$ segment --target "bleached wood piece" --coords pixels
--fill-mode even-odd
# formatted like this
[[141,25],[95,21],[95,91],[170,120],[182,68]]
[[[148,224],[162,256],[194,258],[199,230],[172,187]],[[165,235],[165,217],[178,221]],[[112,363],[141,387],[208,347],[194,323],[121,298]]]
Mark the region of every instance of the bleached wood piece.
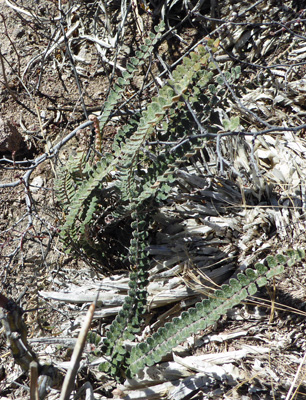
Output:
[[207,387],[212,385],[216,381],[210,377],[206,376],[202,374],[197,374],[190,377],[188,377],[182,380],[177,380],[170,382],[164,382],[164,383],[139,390],[127,390],[123,389],[125,395],[124,400],[153,400],[163,398],[174,400],[181,400],[185,398],[202,387]]
[[[151,282],[148,287],[149,296],[148,297],[148,306],[152,309],[176,302],[198,294],[197,291],[191,289],[186,286],[182,279],[183,278],[175,277],[171,279],[166,279],[155,282]],[[71,288],[70,292],[39,291],[39,295],[44,298],[70,303],[78,304],[89,303],[95,301],[97,296],[97,287],[95,287],[88,285],[80,287],[75,286]],[[116,290],[110,291],[101,291],[97,303],[97,307],[103,307],[103,310],[96,311],[95,316],[99,315],[99,313],[104,316],[109,315],[115,315],[118,311],[118,307],[122,305],[126,296],[125,294],[119,294]]]
[[206,354],[198,356],[191,356],[182,358],[173,354],[173,358],[177,363],[181,364],[186,367],[196,371],[203,372],[203,369],[212,365],[222,365],[226,363],[232,363],[251,354],[254,355],[260,355],[265,354],[270,352],[270,349],[267,347],[256,346],[244,345],[242,349],[221,353]]

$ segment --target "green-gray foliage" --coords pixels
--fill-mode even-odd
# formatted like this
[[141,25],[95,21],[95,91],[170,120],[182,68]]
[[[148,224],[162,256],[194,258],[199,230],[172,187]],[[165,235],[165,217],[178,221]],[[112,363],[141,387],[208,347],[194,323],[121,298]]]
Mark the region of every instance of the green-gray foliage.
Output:
[[[200,45],[183,60],[172,73],[170,78],[143,111],[133,116],[115,136],[111,152],[103,154],[97,163],[87,159],[85,153],[81,152],[75,157],[70,159],[60,172],[56,187],[65,217],[60,236],[68,251],[73,250],[109,269],[128,258],[128,265],[131,271],[130,276],[129,291],[122,308],[113,322],[101,346],[104,355],[108,361],[101,365],[102,370],[119,379],[127,375],[132,376],[145,366],[158,362],[176,345],[192,334],[212,324],[229,309],[257,291],[257,287],[265,285],[268,279],[282,271],[284,263],[294,262],[304,254],[294,252],[287,257],[267,258],[268,268],[259,263],[254,271],[250,269],[216,291],[214,297],[203,301],[160,329],[145,342],[138,345],[128,354],[125,347],[125,340],[132,340],[141,327],[146,309],[148,274],[150,263],[147,247],[149,242],[150,219],[161,203],[166,201],[176,181],[176,170],[203,149],[207,140],[208,118],[224,93],[223,80],[218,77],[216,69],[204,47]],[[122,76],[118,79],[109,95],[100,118],[100,126],[102,131],[116,106],[139,67],[144,66],[161,34],[162,26],[158,26],[155,35],[151,35],[130,60]],[[225,76],[230,83],[239,77],[240,70],[235,68]],[[230,130],[239,126],[239,119],[233,118],[225,122]],[[217,43],[208,42],[212,53],[216,50]],[[97,337],[92,337],[93,342],[98,344]]]
[[127,361],[127,375],[132,376],[145,367],[158,362],[177,345],[192,335],[206,328],[215,322],[230,309],[244,300],[249,296],[253,295],[257,292],[258,288],[267,284],[267,280],[283,272],[285,264],[291,266],[305,257],[305,252],[300,250],[291,250],[287,252],[287,256],[279,255],[275,257],[269,256],[266,259],[267,267],[263,264],[259,263],[255,265],[255,269],[248,269],[243,273],[239,273],[236,279],[230,279],[229,284],[225,284],[215,291],[212,297],[196,304],[194,308],[189,308],[188,311],[182,313],[180,317],[174,319],[166,324],[144,342],[139,344],[132,348],[131,353]]
[[[248,297],[255,295],[259,288],[265,286],[270,278],[280,274],[284,271],[285,265],[289,267],[305,258],[305,252],[302,250],[288,250],[285,255],[279,254],[274,257],[269,255],[263,263],[257,263],[254,270],[249,268],[243,273],[239,273],[236,279],[230,279],[229,284],[222,285],[219,289],[215,290],[211,297],[198,303],[193,307],[182,313],[180,317],[175,317],[171,322],[167,322],[164,326],[160,328],[143,342],[136,345],[128,355],[123,346],[121,348],[120,359],[111,356],[109,362],[105,362],[100,365],[100,370],[110,372],[113,376],[118,377],[120,372],[130,377],[132,377],[145,367],[150,366],[161,361],[164,356],[171,352],[174,347],[185,340],[190,336],[208,327],[213,324],[230,309],[240,303]],[[117,336],[120,331],[120,326],[113,324],[109,333],[108,333],[106,342],[109,349],[116,345]]]
[[[186,104],[195,109],[200,108],[207,114],[211,111],[216,95],[209,99],[203,93],[204,89],[212,80],[216,70],[209,60],[209,56],[203,45],[184,58],[182,64],[177,66],[171,77],[152,100],[143,112],[133,117],[116,135],[111,153],[104,153],[98,163],[90,163],[82,152],[69,160],[67,164],[61,171],[55,186],[66,217],[60,235],[68,251],[74,250],[109,267],[111,263],[109,259],[115,246],[110,232],[115,226],[130,231],[127,226],[132,220],[133,211],[151,207],[166,199],[175,179],[174,174],[176,169],[205,146],[205,138],[198,139],[192,136],[198,132],[198,127]],[[118,79],[105,104],[103,113],[100,118],[100,125],[102,130],[125,89],[129,85],[134,74],[145,61],[160,36],[160,26],[155,37],[147,41],[145,51],[138,51],[135,57],[131,59],[122,78]],[[128,244],[124,242],[120,249],[121,253]],[[152,140],[156,143],[148,147],[147,142]],[[212,52],[216,49],[215,44],[211,42]],[[221,88],[217,84],[215,94]],[[176,146],[170,145],[177,142]],[[120,255],[116,254],[117,259]]]

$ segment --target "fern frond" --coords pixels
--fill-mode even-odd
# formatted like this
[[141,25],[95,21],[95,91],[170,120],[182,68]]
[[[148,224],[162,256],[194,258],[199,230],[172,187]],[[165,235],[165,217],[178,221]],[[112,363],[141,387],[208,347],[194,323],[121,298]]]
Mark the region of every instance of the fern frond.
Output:
[[136,347],[132,348],[130,357],[127,361],[129,365],[128,374],[132,376],[145,367],[158,362],[177,345],[191,335],[210,326],[215,322],[230,309],[244,300],[249,296],[253,295],[257,292],[258,288],[266,285],[269,279],[283,272],[285,263],[289,266],[305,258],[305,252],[302,250],[292,250],[287,253],[287,256],[278,256],[274,257],[270,256],[266,259],[269,268],[264,265],[259,263],[255,265],[255,269],[248,269],[243,273],[239,273],[237,279],[230,279],[229,284],[222,285],[221,288],[215,291],[212,298],[206,299],[198,303],[187,311],[182,313],[179,318],[174,318],[172,322],[167,323],[143,343],[138,344]]
[[135,334],[139,332],[143,320],[143,316],[146,310],[147,294],[146,287],[148,283],[148,253],[146,249],[148,235],[146,229],[146,222],[143,220],[139,221],[140,215],[137,215],[137,220],[131,224],[134,230],[129,251],[130,255],[130,261],[132,265],[137,265],[137,269],[130,273],[129,290],[128,296],[126,297],[122,308],[115,319],[106,335],[102,348],[103,353],[110,358],[110,362],[106,362],[100,365],[100,370],[108,373],[119,378],[122,370],[126,368],[125,363],[127,352],[123,343],[127,340],[134,340]]
[[[95,206],[97,203],[96,198],[91,202],[91,198],[97,189],[102,189],[109,175],[113,169],[113,162],[106,166],[102,159],[95,166],[95,168],[87,179],[81,183],[75,195],[71,200],[69,212],[67,214],[65,222],[61,229],[60,236],[65,240],[65,238],[69,237],[73,240],[78,241],[78,227],[76,223],[79,217],[85,214],[86,223],[89,221],[95,211]],[[88,202],[89,209],[85,206]],[[81,222],[82,218],[80,218]]]
[[134,57],[130,58],[125,71],[122,72],[122,78],[118,78],[108,97],[106,102],[104,103],[104,107],[103,112],[100,118],[100,127],[101,131],[102,131],[110,116],[115,107],[120,101],[123,93],[126,87],[130,84],[133,77],[138,68],[144,64],[146,60],[150,57],[156,44],[161,37],[161,33],[164,29],[164,22],[162,21],[158,26],[156,30],[157,34],[152,36],[151,39],[147,39],[146,44],[142,46],[141,51],[137,51]]
[[[207,54],[202,46],[198,46],[197,51],[191,53],[189,57],[185,57],[183,64],[176,67],[173,72],[172,77],[153,99],[146,109],[143,113],[139,121],[137,129],[130,138],[126,140],[125,146],[121,148],[121,155],[122,161],[118,167],[118,171],[120,175],[120,181],[119,185],[123,201],[127,201],[134,197],[137,186],[133,177],[138,161],[141,148],[148,137],[154,132],[155,128],[164,118],[170,108],[180,100],[187,91],[189,87],[193,82],[197,75],[198,68],[194,69],[190,68],[190,64],[199,65],[199,69],[203,66],[207,66],[208,58]],[[207,81],[211,78],[211,74],[204,72]]]
[[68,211],[67,210],[73,200],[78,188],[81,184],[84,178],[83,170],[86,164],[84,152],[78,152],[75,157],[70,157],[65,167],[60,170],[57,178],[54,183],[55,191],[56,195],[62,206],[64,211]]

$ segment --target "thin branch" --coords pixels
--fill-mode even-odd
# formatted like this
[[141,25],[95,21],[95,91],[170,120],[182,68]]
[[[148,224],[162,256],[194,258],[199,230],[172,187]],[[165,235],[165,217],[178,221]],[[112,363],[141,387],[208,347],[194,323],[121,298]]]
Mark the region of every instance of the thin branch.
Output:
[[65,31],[64,25],[66,25],[66,16],[62,8],[60,6],[59,10],[61,14],[62,18],[61,17],[60,24],[61,30],[64,40],[66,46],[66,50],[68,54],[70,62],[71,68],[72,68],[79,94],[79,98],[82,106],[84,115],[87,120],[88,118],[88,112],[87,112],[85,104],[83,95],[83,91],[79,77],[79,76],[76,70],[74,60],[71,52],[70,45],[68,40],[68,36]]

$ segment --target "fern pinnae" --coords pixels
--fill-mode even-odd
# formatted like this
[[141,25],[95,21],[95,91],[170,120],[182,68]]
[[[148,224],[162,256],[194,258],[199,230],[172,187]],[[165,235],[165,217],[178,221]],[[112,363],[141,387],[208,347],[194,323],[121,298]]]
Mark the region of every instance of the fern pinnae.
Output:
[[220,289],[216,290],[212,298],[206,299],[198,303],[187,311],[182,313],[180,318],[176,318],[161,328],[155,333],[145,342],[139,344],[132,348],[130,358],[127,360],[129,365],[128,376],[134,376],[140,370],[146,366],[152,365],[152,362],[158,362],[177,345],[191,335],[196,333],[200,330],[205,329],[216,321],[230,309],[244,300],[249,296],[254,295],[257,291],[257,287],[261,287],[267,284],[268,280],[284,271],[284,264],[291,265],[306,257],[304,250],[291,250],[284,256],[268,257],[267,263],[270,269],[261,263],[255,264],[255,270],[248,269],[243,273],[239,273],[236,279],[230,279],[229,284],[222,285]]
[[[66,221],[63,226],[61,235],[66,244],[72,244],[75,248],[79,247],[86,255],[100,252],[99,262],[104,256],[105,237],[118,223],[128,224],[132,221],[128,233],[132,235],[129,248],[129,260],[131,268],[129,290],[121,310],[113,322],[101,347],[109,360],[101,366],[103,370],[120,379],[127,371],[132,376],[144,365],[152,365],[160,360],[176,344],[184,340],[189,334],[209,325],[216,321],[225,310],[232,307],[249,295],[254,294],[258,287],[266,283],[267,270],[261,268],[262,276],[246,272],[245,277],[240,276],[215,294],[216,298],[200,303],[154,334],[144,343],[136,347],[129,358],[124,343],[127,339],[133,340],[135,335],[139,331],[146,308],[149,259],[147,248],[149,222],[146,218],[150,215],[152,205],[156,209],[156,205],[168,197],[175,179],[175,170],[196,154],[205,144],[205,140],[187,137],[198,128],[190,116],[191,112],[186,105],[192,95],[191,106],[196,105],[197,91],[200,91],[200,86],[208,83],[213,74],[207,63],[208,57],[199,46],[198,51],[193,52],[173,71],[171,79],[163,86],[144,112],[136,116],[116,137],[113,144],[113,153],[93,165],[80,165],[78,172],[74,165],[67,175],[67,182],[61,198],[65,204]],[[131,81],[133,75],[151,51],[156,40],[152,35],[130,61],[126,69],[117,81],[106,102],[100,122],[102,130],[121,97],[125,88]],[[114,197],[109,196],[109,191],[103,199],[110,180],[117,191]],[[110,224],[110,230],[104,215],[109,212],[115,225]],[[147,143],[156,135],[163,145]],[[91,234],[94,228],[99,229],[99,237]],[[97,212],[98,207],[103,208],[102,217]],[[74,186],[77,190],[76,194],[72,193]]]
[[[136,132],[127,140],[126,144],[122,149],[122,169],[126,168],[124,162],[128,163],[129,173],[128,174],[122,174],[121,185],[122,195],[125,199],[129,197],[128,191],[130,190],[133,172],[135,169],[139,152],[146,139],[147,139],[154,130],[155,125],[161,122],[167,111],[175,102],[177,102],[181,94],[180,93],[176,99],[175,93],[171,87],[169,88],[166,84],[160,91],[159,95],[154,98],[140,119]],[[188,73],[184,75],[182,70],[175,75],[180,82],[179,86],[181,93],[186,91],[192,79],[192,74]],[[171,85],[178,85],[178,83],[172,81]]]
[[64,237],[70,232],[74,225],[78,215],[84,210],[84,206],[87,200],[91,197],[93,192],[102,184],[113,169],[113,165],[111,164],[106,168],[98,163],[96,167],[95,173],[82,183],[79,188],[70,205],[70,210],[66,217],[66,220],[61,230],[61,236]]
[[70,157],[67,163],[66,168],[61,169],[55,182],[55,189],[57,197],[61,203],[64,210],[66,211],[73,200],[78,188],[81,184],[83,179],[83,168],[85,164],[85,160],[84,151],[79,151],[74,157]]
[[[133,198],[136,193],[143,193],[141,201],[145,201],[155,189],[148,186],[145,191],[137,190],[138,185],[134,177],[139,158],[142,151],[141,149],[147,139],[153,132],[156,126],[164,117],[173,105],[178,100],[177,95],[171,86],[175,87],[179,94],[185,93],[194,76],[191,68],[186,68],[189,62],[183,61],[183,66],[178,66],[173,73],[173,79],[161,89],[159,95],[155,97],[138,121],[135,122],[135,129],[132,125],[130,131],[135,130],[132,134],[120,147],[120,151],[117,150],[114,157],[102,166],[98,162],[92,172],[85,179],[78,182],[74,178],[69,181],[69,192],[63,193],[62,200],[69,203],[70,211],[66,207],[67,213],[66,220],[62,228],[61,236],[64,238],[72,233],[73,239],[77,241],[78,227],[74,226],[80,211],[86,216],[86,224],[93,215],[96,203],[88,201],[96,190],[102,187],[110,173],[117,169],[119,175],[118,186],[122,195],[122,200],[133,204]],[[118,84],[110,94],[104,110],[100,124],[103,129],[103,124],[106,123],[111,111],[118,100],[122,92],[124,84],[124,79],[120,79]],[[205,56],[199,51],[190,54],[190,59],[194,59],[205,62]],[[127,85],[135,70],[135,66],[130,66],[131,73],[125,74]],[[169,165],[170,169],[168,172],[168,178],[178,162],[175,162]],[[73,184],[78,186],[77,193],[73,195]],[[158,181],[166,180],[166,173],[162,179],[157,178],[153,185]],[[165,182],[164,187],[164,193],[168,190],[169,186]],[[158,39],[158,36],[154,43],[150,41],[149,45],[153,46]],[[132,64],[137,64],[134,58]],[[61,183],[65,188],[65,181]],[[81,229],[84,230],[84,223]],[[140,205],[140,200],[136,206]],[[131,211],[133,207],[128,207]],[[91,205],[88,210],[88,204]]]
[[67,212],[69,206],[75,194],[75,185],[73,180],[70,174],[69,173],[68,175],[66,171],[60,171],[60,173],[59,173],[55,184],[56,188],[56,194],[57,198],[60,202],[65,213],[66,212]]
[[110,373],[118,379],[123,371],[126,361],[127,352],[124,345],[124,341],[134,339],[135,333],[139,332],[140,328],[146,308],[147,291],[146,290],[148,274],[148,253],[146,249],[147,232],[144,230],[145,226],[144,220],[139,221],[140,214],[134,214],[135,221],[132,224],[134,228],[134,233],[129,251],[131,265],[137,265],[136,270],[130,273],[129,292],[125,300],[122,308],[112,324],[106,338],[103,343],[102,350],[111,360],[100,365],[100,370]]
[[111,90],[106,102],[104,104],[104,108],[102,114],[99,119],[100,121],[100,128],[102,131],[115,107],[117,106],[121,99],[126,87],[130,84],[134,75],[137,71],[140,66],[144,64],[146,59],[150,57],[154,47],[160,38],[165,25],[163,21],[156,27],[157,34],[153,36],[146,41],[147,45],[143,47],[143,51],[136,51],[135,56],[130,58],[125,71],[122,72],[122,77],[123,78],[119,77]]

